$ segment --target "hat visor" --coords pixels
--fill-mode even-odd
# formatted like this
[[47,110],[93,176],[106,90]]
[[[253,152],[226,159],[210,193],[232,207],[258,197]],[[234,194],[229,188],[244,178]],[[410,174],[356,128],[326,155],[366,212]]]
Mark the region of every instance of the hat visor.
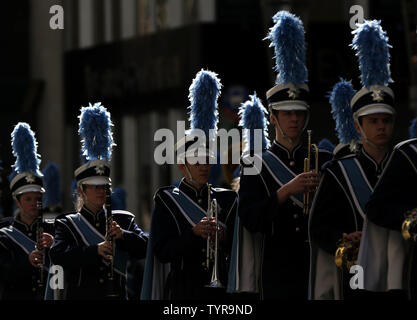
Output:
[[20,194],[31,192],[36,192],[45,193],[45,189],[42,187],[38,185],[26,185],[17,189],[13,194],[13,196],[22,195]]
[[395,111],[392,107],[387,104],[373,104],[364,107],[355,112],[355,117],[357,118],[368,115],[372,114],[383,113],[394,115]]
[[107,177],[99,176],[92,176],[94,177],[89,177],[81,180],[80,182],[79,180],[79,184],[98,185],[104,185],[109,184],[111,183],[111,179]]
[[215,164],[217,160],[217,159],[214,154],[214,152],[206,149],[191,148],[193,149],[188,149],[187,152],[179,154],[177,159],[179,163],[183,164],[185,163],[184,159],[186,158],[188,163],[193,164]]
[[308,104],[305,102],[300,100],[298,101],[283,101],[275,103],[273,103],[269,105],[272,109],[272,110],[293,111],[308,111],[309,109]]

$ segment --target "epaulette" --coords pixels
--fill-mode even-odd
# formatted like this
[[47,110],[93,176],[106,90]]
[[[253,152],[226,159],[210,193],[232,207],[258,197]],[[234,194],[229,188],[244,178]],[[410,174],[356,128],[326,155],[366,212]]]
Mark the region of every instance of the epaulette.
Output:
[[13,217],[4,217],[0,219],[0,228],[8,226],[12,224],[14,219]]
[[319,149],[319,152],[331,154],[330,155],[334,154],[328,150],[324,149]]
[[215,191],[217,193],[226,194],[224,195],[229,194],[237,195],[237,194],[234,190],[230,189],[223,188],[217,187],[212,187],[213,191]]
[[171,185],[170,186],[166,186],[158,188],[155,193],[154,195],[154,199],[155,197],[158,193],[164,192],[163,191],[175,188],[175,186]]
[[411,144],[417,142],[417,138],[413,138],[413,139],[406,140],[399,143],[394,147],[394,150],[401,149],[403,147]]
[[49,218],[45,218],[44,217],[43,222],[49,224],[54,224],[55,223],[55,219]]
[[133,217],[135,217],[135,215],[128,211],[122,210],[112,210],[112,214],[116,214],[125,215]]
[[59,215],[55,218],[55,221],[57,221],[57,220],[65,218],[67,215],[75,214],[78,212],[74,211],[73,212],[69,212],[63,213]]
[[330,168],[334,166],[338,166],[337,163],[342,160],[346,159],[353,158],[357,155],[355,154],[349,154],[339,158],[334,158],[330,160],[323,164],[322,169],[323,170]]
[[248,158],[252,160],[255,156],[260,156],[261,160],[263,155],[266,151],[267,150],[262,150],[262,151],[258,153],[253,152],[252,156],[250,152],[251,151],[246,151],[241,155],[240,162],[241,165],[244,166],[248,167],[253,166],[253,163],[246,163],[242,160]]

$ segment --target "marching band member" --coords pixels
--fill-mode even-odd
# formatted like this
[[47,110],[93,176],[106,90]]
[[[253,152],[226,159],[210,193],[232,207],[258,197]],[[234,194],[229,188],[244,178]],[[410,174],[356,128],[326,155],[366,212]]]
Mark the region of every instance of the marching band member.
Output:
[[[172,300],[187,299],[225,299],[225,286],[227,282],[228,259],[230,254],[234,220],[237,208],[237,194],[230,190],[212,187],[208,182],[211,164],[215,159],[212,147],[216,147],[217,127],[218,120],[217,99],[220,93],[221,84],[216,74],[210,71],[202,70],[197,74],[190,87],[190,130],[186,131],[185,138],[178,141],[176,146],[178,163],[178,168],[184,176],[177,187],[172,186],[160,188],[155,194],[150,234],[141,299],[168,299]],[[218,242],[217,251],[215,245],[216,229]],[[211,209],[217,211],[217,220],[213,213]]]
[[76,212],[68,213],[57,217],[55,222],[56,232],[55,241],[50,251],[50,256],[53,263],[63,267],[65,276],[65,299],[87,300],[126,299],[126,265],[128,257],[144,258],[146,250],[147,238],[135,223],[135,217],[131,212],[120,210],[111,210],[110,165],[113,143],[110,114],[100,103],[81,108],[79,133],[82,138],[82,151],[88,161],[75,170],[75,177],[79,194]]
[[[349,286],[349,270],[357,256],[365,212],[365,206],[388,160],[389,154],[389,144],[391,140],[395,113],[392,90],[386,86],[391,81],[387,38],[378,21],[367,21],[356,30],[352,45],[359,58],[363,89],[356,93],[350,82],[342,80],[334,86],[330,98],[339,138],[345,146],[345,150],[332,161],[325,165],[324,174],[314,201],[310,217],[310,233],[312,253],[310,299],[351,299],[357,297]],[[357,140],[358,135],[361,139],[361,147],[355,154],[348,154],[352,151],[351,144]],[[344,253],[338,251],[339,265],[343,270],[336,270],[335,256],[339,240]],[[353,257],[348,259],[349,250]],[[373,61],[379,61],[374,68]]]
[[414,242],[416,238],[415,209],[417,205],[417,200],[410,185],[417,179],[417,141],[416,122],[415,118],[409,128],[410,139],[401,142],[395,146],[385,169],[366,206],[366,214],[358,260],[358,264],[364,268],[363,276],[365,289],[379,295],[384,294],[392,298],[416,300],[417,296],[417,280],[415,276],[417,269],[416,260],[416,252]]
[[[271,122],[275,129],[275,139],[269,149],[262,153],[262,166],[255,175],[243,174],[248,161],[242,156],[242,165],[239,194],[239,219],[246,231],[243,238],[253,238],[248,242],[250,251],[239,247],[237,251],[244,262],[238,263],[237,282],[229,289],[235,292],[258,292],[261,299],[306,299],[308,290],[309,256],[309,247],[307,233],[307,215],[302,212],[308,210],[308,206],[304,207],[303,193],[314,192],[319,182],[319,174],[308,169],[304,172],[304,159],[308,157],[309,151],[301,144],[302,134],[308,123],[310,108],[308,101],[307,71],[305,64],[304,28],[300,19],[285,11],[280,11],[273,18],[275,25],[270,29],[269,38],[275,48],[277,78],[276,85],[267,92],[267,98]],[[318,162],[311,161],[313,166],[320,167],[325,162],[331,159],[331,152],[319,151]]]
[[18,212],[11,225],[0,229],[0,271],[1,282],[0,295],[2,300],[43,300],[44,298],[49,261],[47,253],[53,242],[53,224],[42,219],[39,210],[42,206],[42,194],[46,191],[43,187],[42,174],[39,170],[40,160],[37,153],[37,144],[34,133],[27,123],[18,123],[12,133],[12,143],[13,153],[16,157],[14,168],[17,174],[11,181],[10,186],[13,198],[18,208]]

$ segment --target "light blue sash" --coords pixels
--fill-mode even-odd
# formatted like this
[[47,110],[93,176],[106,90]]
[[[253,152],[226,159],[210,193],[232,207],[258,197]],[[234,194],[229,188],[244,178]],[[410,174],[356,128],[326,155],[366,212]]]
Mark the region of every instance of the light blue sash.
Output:
[[183,215],[192,226],[195,226],[202,218],[206,217],[206,212],[197,204],[184,193],[177,188],[175,188],[171,191],[167,190],[164,191],[174,202],[178,207]]
[[[86,245],[95,245],[104,241],[105,241],[105,237],[96,230],[80,213],[77,213],[66,216],[72,223]],[[127,260],[128,256],[126,252],[117,249],[116,247],[114,259],[114,270],[121,275],[126,277],[126,270]]]
[[365,218],[365,206],[369,199],[373,191],[373,190],[368,180],[365,175],[361,166],[359,162],[356,158],[350,158],[346,159],[343,159],[338,162],[341,168],[349,189],[350,194],[357,209],[363,218]]
[[[151,222],[150,234],[148,240],[146,259],[141,296],[141,300],[159,300],[163,298],[166,279],[169,272],[170,264],[168,263],[163,264],[154,256],[153,249],[153,223]],[[186,195],[177,188],[170,190],[163,190],[173,201],[189,223],[194,226],[206,215],[205,211]]]
[[[1,228],[0,231],[4,233],[15,243],[28,255],[36,248],[36,242],[35,242],[18,230],[12,226]],[[45,291],[45,300],[50,300],[50,295],[48,292],[50,275],[49,274],[45,283],[46,290]],[[44,268],[44,269],[48,271],[48,267],[46,262]]]
[[8,236],[10,240],[11,240],[19,246],[25,253],[29,255],[34,249],[35,251],[36,243],[21,232],[12,226],[8,226],[1,229],[0,228],[0,232],[2,232]]
[[[296,177],[296,174],[289,169],[278,157],[268,150],[262,154],[262,159],[268,170],[274,179],[281,187]],[[289,197],[300,207],[303,207],[303,195],[304,194],[300,194],[293,195]]]

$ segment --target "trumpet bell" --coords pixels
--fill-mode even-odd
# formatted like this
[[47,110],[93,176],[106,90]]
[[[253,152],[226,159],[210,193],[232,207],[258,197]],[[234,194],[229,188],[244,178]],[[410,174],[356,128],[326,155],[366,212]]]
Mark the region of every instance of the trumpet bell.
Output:
[[335,263],[338,268],[343,269],[349,270],[354,264],[355,266],[358,256],[359,249],[358,245],[348,241],[340,241],[339,246],[336,251],[335,256]]
[[403,238],[406,240],[410,239],[416,241],[417,233],[417,208],[414,209],[406,213],[406,217],[402,224],[401,230]]

